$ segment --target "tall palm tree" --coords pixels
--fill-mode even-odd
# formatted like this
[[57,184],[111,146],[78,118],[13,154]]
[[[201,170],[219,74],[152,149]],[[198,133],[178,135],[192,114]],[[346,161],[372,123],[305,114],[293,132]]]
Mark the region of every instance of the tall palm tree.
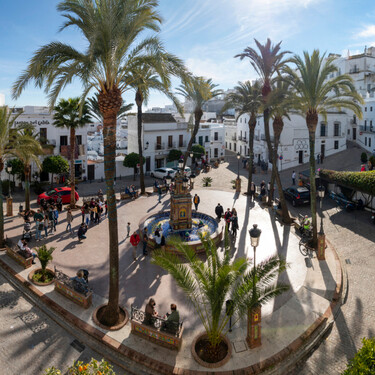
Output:
[[261,88],[259,82],[257,81],[252,85],[250,81],[243,82],[245,83],[240,82],[234,87],[235,92],[229,93],[226,97],[226,102],[222,110],[222,113],[229,108],[234,108],[237,112],[237,118],[244,114],[249,114],[250,116],[248,123],[249,129],[249,168],[247,194],[250,195],[251,191],[252,176],[254,157],[254,136],[257,119],[257,115],[260,111],[262,104]]
[[88,48],[82,52],[67,44],[59,42],[53,42],[40,48],[33,56],[27,68],[13,86],[13,97],[17,99],[29,82],[33,81],[37,87],[44,87],[48,95],[50,107],[54,105],[63,88],[75,78],[79,79],[84,89],[81,104],[91,90],[97,90],[99,109],[103,116],[104,157],[105,167],[106,191],[108,207],[109,245],[109,300],[99,320],[110,327],[119,321],[119,273],[118,228],[116,202],[114,188],[116,136],[116,124],[117,116],[122,104],[122,93],[127,89],[126,76],[133,66],[142,63],[148,53],[148,49],[159,44],[158,38],[152,36],[142,40],[142,31],[159,31],[161,19],[156,9],[158,0],[62,0],[56,8],[66,19],[60,30],[73,26],[80,30]]
[[275,171],[275,177],[278,188],[279,197],[281,205],[283,221],[287,223],[291,222],[285,199],[279,174],[277,168],[277,163],[271,141],[269,125],[270,113],[270,106],[269,102],[272,89],[272,84],[274,80],[279,73],[281,69],[285,66],[285,62],[284,58],[288,51],[280,52],[281,41],[276,45],[272,45],[271,40],[268,38],[266,43],[263,45],[254,39],[258,49],[259,53],[254,49],[248,46],[242,53],[235,56],[241,58],[239,59],[249,58],[252,66],[260,77],[262,86],[263,114],[265,134],[269,156],[272,162],[272,166]]
[[[100,122],[103,122],[103,116],[101,112],[100,111],[98,101],[98,95],[97,93],[92,97],[87,99],[87,104],[91,117],[95,119]],[[130,111],[133,106],[133,104],[125,104],[123,103],[120,109],[117,114],[117,120],[119,120],[125,117],[128,111]]]
[[171,83],[170,80],[172,74],[183,78],[186,74],[183,62],[177,57],[166,52],[161,44],[158,49],[150,59],[142,64],[133,67],[133,69],[127,77],[128,84],[135,92],[135,102],[137,106],[137,122],[138,148],[140,171],[140,182],[141,194],[145,194],[145,187],[143,165],[142,125],[142,105],[148,101],[150,90],[155,90],[161,92],[173,101],[180,113],[182,113],[182,109],[178,100],[170,90]]
[[[26,124],[24,128],[20,130],[18,130],[16,146],[14,150],[14,154],[22,163],[24,168],[25,182],[25,210],[30,210],[30,190],[31,168],[31,164],[34,163],[39,170],[41,168],[41,164],[39,156],[43,154],[43,149],[41,145],[40,140],[39,134],[35,132],[34,126]],[[23,143],[27,144],[27,147],[18,147],[18,145]]]
[[361,96],[357,92],[350,76],[346,75],[338,75],[331,79],[330,76],[338,71],[337,67],[333,63],[334,57],[325,58],[325,54],[320,54],[319,50],[314,50],[311,55],[306,51],[302,57],[296,55],[290,60],[295,66],[294,70],[290,67],[285,67],[286,78],[295,92],[296,96],[294,107],[301,116],[305,117],[309,135],[310,161],[310,195],[313,232],[313,238],[314,244],[317,244],[316,190],[315,173],[315,137],[319,114],[326,120],[328,111],[333,109],[340,110],[343,108],[351,110],[360,118],[362,118],[362,113],[360,104],[364,102]]
[[190,151],[194,140],[198,132],[201,119],[203,115],[203,111],[202,107],[210,99],[222,94],[222,90],[217,90],[215,89],[218,85],[212,83],[212,79],[206,79],[203,77],[193,76],[189,79],[184,79],[182,84],[177,89],[177,93],[182,96],[188,101],[192,102],[194,107],[194,111],[189,119],[189,123],[194,123],[191,136],[184,157],[183,171],[184,170],[188,157]]
[[[229,318],[225,313],[225,302],[229,297],[232,301],[233,315],[232,325],[246,315],[250,308],[262,305],[288,289],[284,284],[272,284],[278,274],[285,270],[286,264],[275,255],[256,265],[254,274],[254,267],[250,267],[250,263],[245,257],[232,260],[229,243],[226,237],[224,256],[209,237],[201,237],[207,259],[203,261],[190,246],[178,240],[172,241],[174,246],[179,250],[179,255],[173,254],[160,250],[153,252],[152,257],[152,262],[166,270],[171,275],[190,301],[206,331],[211,346],[210,351],[214,352],[221,341],[221,335],[226,333],[227,325]],[[256,286],[252,283],[256,279]]]
[[27,152],[32,142],[29,137],[25,136],[20,131],[25,128],[22,126],[18,127],[14,126],[15,122],[22,112],[20,112],[13,114],[11,109],[6,106],[0,107],[0,247],[4,247],[4,223],[3,200],[1,173],[3,171],[6,160],[12,157],[16,156],[16,150],[19,152]]
[[54,107],[54,113],[53,118],[54,120],[53,125],[59,128],[65,128],[69,129],[70,133],[70,184],[71,190],[70,207],[74,208],[76,203],[75,198],[75,163],[76,133],[76,129],[83,127],[87,124],[92,123],[87,103],[80,104],[80,98],[76,97],[77,98],[60,99],[58,105]]

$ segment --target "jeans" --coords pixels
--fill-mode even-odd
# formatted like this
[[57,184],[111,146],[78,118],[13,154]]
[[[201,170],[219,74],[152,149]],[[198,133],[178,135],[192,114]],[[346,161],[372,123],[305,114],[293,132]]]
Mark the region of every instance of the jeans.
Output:
[[85,214],[85,217],[86,225],[89,225],[90,219],[90,214]]
[[35,233],[35,238],[36,240],[40,240],[41,238],[41,229],[40,231],[37,227]]
[[71,223],[68,223],[66,229],[67,232],[69,227],[69,230],[72,234],[72,230]]
[[82,235],[78,237],[79,239],[80,240],[88,238],[84,235]]
[[48,235],[48,226],[44,226],[45,236],[46,238]]
[[198,204],[194,203],[196,212],[198,209],[199,202]]

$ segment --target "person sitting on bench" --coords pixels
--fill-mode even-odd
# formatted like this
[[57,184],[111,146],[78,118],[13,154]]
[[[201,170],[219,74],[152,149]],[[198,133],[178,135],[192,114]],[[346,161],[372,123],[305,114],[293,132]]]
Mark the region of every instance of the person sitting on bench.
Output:
[[78,270],[76,276],[71,278],[71,279],[73,282],[73,287],[78,293],[85,294],[85,296],[88,292],[88,285],[86,280],[84,277],[84,271],[82,270]]
[[180,321],[179,312],[177,308],[176,304],[171,304],[170,309],[171,307],[171,313],[166,313],[167,319],[164,323],[163,321],[162,329],[169,332],[173,334],[176,334],[178,330]]
[[33,257],[32,264],[35,264],[35,261],[34,261],[37,256],[37,254],[30,249],[27,245],[27,241],[23,239],[22,239],[18,241],[17,245],[21,251],[23,256],[27,259],[28,258]]
[[155,318],[158,314],[156,310],[155,311],[155,306],[156,304],[154,299],[152,298],[151,297],[145,309],[145,317],[143,323],[149,325],[153,325],[155,321],[154,316]]

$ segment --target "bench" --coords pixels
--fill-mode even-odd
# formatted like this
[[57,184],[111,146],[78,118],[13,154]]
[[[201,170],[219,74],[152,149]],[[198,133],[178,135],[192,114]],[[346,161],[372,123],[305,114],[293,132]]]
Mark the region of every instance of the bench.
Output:
[[[166,192],[167,188],[165,185],[159,185],[159,188],[160,186],[162,192]],[[153,192],[156,193],[158,192],[158,188],[154,186],[153,187]]]
[[55,285],[54,290],[66,297],[78,305],[86,309],[90,307],[92,303],[92,290],[89,289],[87,294],[81,293],[74,289],[73,284],[73,280],[71,280],[69,276],[60,271],[55,268]]
[[19,247],[15,248],[7,247],[6,252],[9,256],[26,269],[32,266],[33,258],[32,256],[28,257],[26,257],[26,253],[18,248]]
[[176,324],[176,333],[169,332],[162,328],[163,324],[166,320],[160,317],[155,317],[153,325],[150,325],[143,323],[145,319],[145,313],[132,305],[131,308],[131,332],[150,341],[169,349],[178,350],[180,349],[182,342],[183,327],[183,323]]

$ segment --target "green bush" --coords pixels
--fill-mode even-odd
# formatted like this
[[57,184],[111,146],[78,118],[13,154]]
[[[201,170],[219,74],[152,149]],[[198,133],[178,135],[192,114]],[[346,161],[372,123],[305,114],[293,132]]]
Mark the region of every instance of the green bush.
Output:
[[370,162],[373,168],[375,169],[375,156],[371,156],[369,159]]
[[210,177],[205,177],[202,179],[203,185],[203,186],[207,186],[206,187],[210,185],[212,182],[212,178]]
[[368,160],[367,154],[364,152],[362,152],[361,157],[361,161],[362,163],[366,163]]
[[341,375],[371,375],[375,374],[375,338],[368,338],[370,339],[362,338],[363,347],[358,351],[354,357],[349,363],[346,370]]
[[167,161],[169,162],[176,161],[180,159],[182,155],[182,151],[177,149],[173,149],[171,150],[170,150],[168,155],[167,157]]
[[345,186],[371,195],[375,195],[375,170],[371,171],[361,172],[341,172],[329,170],[320,170],[320,177],[331,182],[333,182],[339,185],[341,184]]
[[[73,366],[69,367],[67,374],[74,375],[82,374],[80,375],[116,375],[111,366],[106,361],[102,360],[100,362],[92,358],[89,363],[84,363],[80,361],[75,362]],[[54,367],[45,370],[44,375],[62,375],[62,372]]]

